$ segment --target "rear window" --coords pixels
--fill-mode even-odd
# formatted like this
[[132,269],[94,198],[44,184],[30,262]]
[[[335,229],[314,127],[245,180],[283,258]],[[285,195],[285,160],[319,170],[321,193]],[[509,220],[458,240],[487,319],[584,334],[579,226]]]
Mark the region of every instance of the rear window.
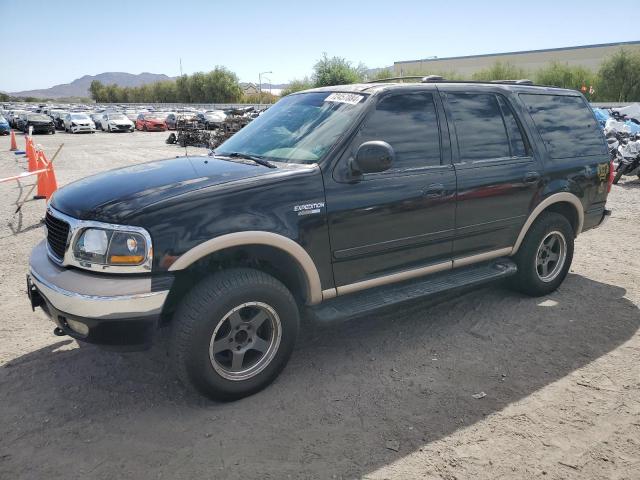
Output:
[[526,94],[519,94],[528,110],[542,138],[548,153],[552,159],[568,158],[606,154],[602,133],[595,119],[591,110],[583,98],[579,96]]

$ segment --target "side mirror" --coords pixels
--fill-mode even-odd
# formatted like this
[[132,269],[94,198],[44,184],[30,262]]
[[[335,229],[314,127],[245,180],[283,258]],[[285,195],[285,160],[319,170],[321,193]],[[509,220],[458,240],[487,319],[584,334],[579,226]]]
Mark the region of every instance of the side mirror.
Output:
[[350,165],[352,172],[357,175],[368,173],[376,173],[385,171],[389,169],[395,159],[395,153],[392,147],[387,142],[381,141],[369,141],[360,145],[357,150],[355,157],[351,160]]

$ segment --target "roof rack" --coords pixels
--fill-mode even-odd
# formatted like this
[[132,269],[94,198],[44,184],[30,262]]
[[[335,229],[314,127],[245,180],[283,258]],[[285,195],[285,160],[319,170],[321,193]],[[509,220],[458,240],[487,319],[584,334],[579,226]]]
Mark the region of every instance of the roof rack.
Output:
[[430,75],[426,76],[408,76],[392,77],[368,81],[367,83],[381,83],[399,80],[403,80],[420,79],[420,83],[461,83],[484,84],[501,84],[524,85],[546,86],[544,85],[537,85],[532,80],[526,79],[516,79],[496,80],[488,81],[466,80],[448,80],[438,75]]
[[527,79],[520,79],[516,80],[494,80],[489,83],[508,84],[531,85],[534,85],[534,81]]

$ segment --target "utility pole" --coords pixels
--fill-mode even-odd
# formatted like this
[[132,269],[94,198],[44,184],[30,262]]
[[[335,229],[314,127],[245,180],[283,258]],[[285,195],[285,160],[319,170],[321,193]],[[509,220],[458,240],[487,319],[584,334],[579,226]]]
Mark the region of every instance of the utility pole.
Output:
[[262,105],[262,83],[261,79],[263,74],[271,74],[274,72],[270,71],[266,71],[264,72],[260,72],[259,75],[259,104]]

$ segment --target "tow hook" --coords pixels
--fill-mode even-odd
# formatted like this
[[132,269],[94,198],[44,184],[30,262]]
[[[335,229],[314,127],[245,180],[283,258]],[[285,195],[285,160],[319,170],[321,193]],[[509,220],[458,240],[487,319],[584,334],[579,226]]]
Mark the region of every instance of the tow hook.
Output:
[[57,336],[66,336],[66,333],[59,327],[55,327],[57,328],[54,328],[53,334]]

